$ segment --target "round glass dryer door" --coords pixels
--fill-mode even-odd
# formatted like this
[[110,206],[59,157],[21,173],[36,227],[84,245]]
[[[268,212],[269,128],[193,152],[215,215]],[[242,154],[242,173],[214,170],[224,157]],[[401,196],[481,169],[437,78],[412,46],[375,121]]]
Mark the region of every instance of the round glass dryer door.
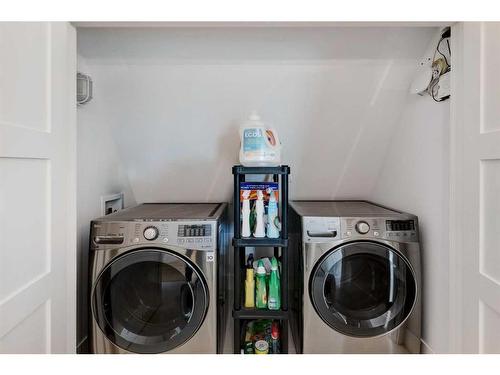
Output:
[[416,300],[416,281],[414,273],[406,259],[393,249],[385,245],[369,242],[352,242],[331,250],[316,266],[311,275],[310,282],[311,299],[315,309],[324,322],[337,331],[348,336],[359,337],[373,337],[387,333],[395,329],[404,322],[411,312]]
[[121,348],[134,353],[157,353],[166,352],[183,344],[195,334],[203,322],[207,311],[209,298],[206,283],[195,265],[187,259],[165,250],[155,249],[139,249],[121,256],[109,264],[98,278],[92,297],[94,316],[100,328],[109,340]]

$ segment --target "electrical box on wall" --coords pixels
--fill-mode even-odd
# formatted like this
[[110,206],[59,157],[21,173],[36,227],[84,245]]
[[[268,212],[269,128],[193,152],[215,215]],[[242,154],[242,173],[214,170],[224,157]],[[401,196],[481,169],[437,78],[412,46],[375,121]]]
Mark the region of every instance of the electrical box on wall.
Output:
[[101,197],[101,212],[102,216],[104,216],[118,211],[123,209],[124,207],[124,194],[123,192],[115,194]]

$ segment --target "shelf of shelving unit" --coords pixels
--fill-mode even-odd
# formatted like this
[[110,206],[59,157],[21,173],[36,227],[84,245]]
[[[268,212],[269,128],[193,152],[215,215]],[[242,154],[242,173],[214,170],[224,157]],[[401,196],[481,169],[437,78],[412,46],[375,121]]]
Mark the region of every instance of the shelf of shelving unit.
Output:
[[233,239],[233,246],[236,247],[288,247],[288,240],[279,238],[277,239],[271,239],[265,238],[261,239],[245,238],[239,239]]
[[[234,183],[234,234],[233,245],[235,253],[234,260],[234,304],[233,309],[234,331],[234,353],[241,353],[244,321],[258,319],[272,319],[281,321],[281,353],[288,353],[288,320],[289,316],[288,305],[289,258],[287,249],[288,245],[288,177],[291,169],[287,166],[271,167],[246,167],[237,165],[233,167]],[[245,181],[245,175],[273,175],[273,180],[279,183],[280,196],[279,201],[279,209],[281,220],[281,227],[280,238],[273,239],[267,238],[241,238],[241,220],[240,183]],[[276,256],[281,251],[281,310],[249,309],[243,307],[242,301],[244,286],[242,275],[244,271],[246,247],[272,247]]]
[[249,309],[243,308],[239,310],[234,310],[233,317],[241,319],[266,319],[287,320],[288,318],[288,311],[279,310]]

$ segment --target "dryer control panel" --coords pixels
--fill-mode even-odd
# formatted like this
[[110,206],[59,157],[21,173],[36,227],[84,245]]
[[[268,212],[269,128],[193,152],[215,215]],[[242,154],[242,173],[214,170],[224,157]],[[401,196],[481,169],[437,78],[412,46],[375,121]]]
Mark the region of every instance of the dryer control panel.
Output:
[[216,221],[158,221],[138,220],[127,222],[93,222],[91,232],[92,249],[97,250],[108,249],[114,247],[122,247],[134,245],[172,245],[194,250],[211,251],[215,251],[217,244],[217,240]]
[[340,218],[336,217],[302,217],[303,241],[306,243],[319,243],[334,240],[363,239],[382,239],[394,241],[409,242],[414,242],[418,241],[417,226],[416,219],[404,220],[399,219],[395,220],[390,218],[380,217],[344,217]]
[[386,229],[386,238],[392,240],[417,241],[417,231],[416,220],[410,220],[386,220],[385,223]]
[[418,240],[416,226],[416,220],[395,220],[390,218],[380,217],[365,218],[355,217],[351,217],[349,218],[342,218],[341,222],[342,234],[342,239],[354,238],[359,239],[367,238],[382,239],[405,242],[415,242]]
[[346,218],[342,218],[342,239],[357,238],[357,239],[362,238],[370,237],[377,238],[383,238],[385,233],[385,225],[384,219],[376,218],[369,218],[351,217]]

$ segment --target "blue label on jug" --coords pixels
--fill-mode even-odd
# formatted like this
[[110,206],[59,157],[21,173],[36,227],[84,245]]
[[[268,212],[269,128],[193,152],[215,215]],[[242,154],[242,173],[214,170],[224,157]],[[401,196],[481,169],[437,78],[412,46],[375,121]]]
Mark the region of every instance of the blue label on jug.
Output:
[[264,135],[261,129],[255,128],[246,128],[243,133],[243,148],[244,152],[253,151],[258,151],[264,149],[266,146]]

